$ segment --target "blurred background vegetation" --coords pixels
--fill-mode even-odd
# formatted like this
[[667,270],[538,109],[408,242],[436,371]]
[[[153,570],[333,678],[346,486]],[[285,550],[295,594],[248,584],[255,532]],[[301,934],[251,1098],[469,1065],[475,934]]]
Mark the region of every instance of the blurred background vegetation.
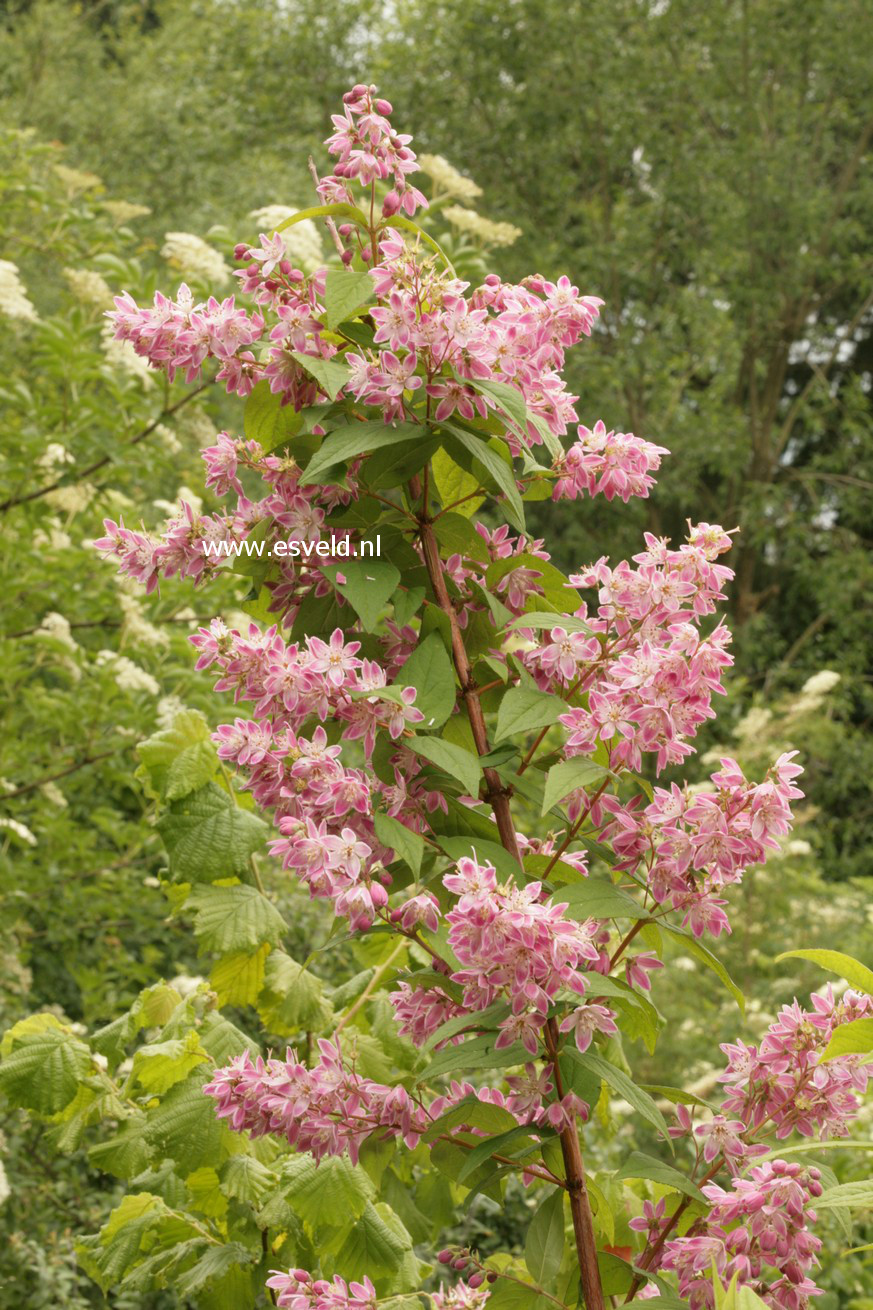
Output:
[[[655,997],[670,1021],[655,1055],[637,1053],[655,1084],[678,1068],[705,1088],[719,1062],[716,1041],[753,1036],[782,1003],[821,978],[773,961],[788,946],[833,945],[866,960],[873,954],[870,896],[873,795],[871,556],[873,325],[873,7],[861,0],[515,0],[155,0],[0,4],[0,406],[3,614],[0,671],[9,724],[0,741],[0,1020],[49,1007],[86,1026],[111,1020],[154,978],[198,975],[190,938],[168,925],[154,876],[162,861],[132,748],[183,704],[220,716],[223,710],[193,667],[186,639],[198,616],[190,589],[168,586],[148,601],[128,591],[83,548],[107,513],[159,523],[184,487],[201,487],[198,449],[232,419],[216,397],[166,385],[105,339],[101,313],[122,286],[141,298],[184,278],[201,292],[229,282],[233,241],[256,236],[258,209],[312,203],[306,156],[316,154],[341,94],[355,80],[377,81],[419,151],[444,157],[478,186],[460,183],[432,160],[433,225],[474,280],[486,264],[508,277],[563,274],[606,302],[601,328],[570,364],[582,420],[633,431],[671,449],[652,499],[625,508],[587,502],[540,510],[534,524],[563,568],[636,552],[644,531],[678,537],[688,516],[739,528],[729,609],[737,660],[728,701],[700,744],[700,777],[726,752],[757,770],[782,749],[802,751],[808,799],[782,857],[747,881],[734,906],[735,935],[718,950],[751,999],[747,1020],[688,959]],[[12,1113],[0,1126],[1,1305],[87,1307],[104,1301],[72,1258],[72,1236],[105,1216],[113,1197],[82,1156],[49,1157],[24,1119]],[[859,1310],[873,1306],[873,1277],[861,1256],[839,1262],[828,1297]],[[118,1293],[118,1310],[182,1303]],[[231,586],[207,600],[230,614],[240,599]]]

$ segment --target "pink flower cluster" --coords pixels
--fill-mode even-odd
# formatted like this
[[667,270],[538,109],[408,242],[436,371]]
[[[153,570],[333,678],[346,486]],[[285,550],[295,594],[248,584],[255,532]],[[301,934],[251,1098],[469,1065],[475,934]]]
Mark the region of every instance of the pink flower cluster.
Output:
[[399,1135],[410,1149],[414,1148],[429,1125],[424,1111],[402,1086],[389,1087],[360,1076],[343,1064],[339,1041],[318,1041],[320,1059],[310,1070],[298,1059],[296,1051],[289,1049],[284,1060],[253,1058],[246,1051],[217,1072],[203,1090],[216,1101],[216,1117],[226,1120],[233,1131],[247,1131],[255,1137],[274,1132],[300,1151],[310,1153],[318,1161],[326,1156],[346,1154],[356,1164],[361,1143],[375,1131],[390,1136]]
[[782,1009],[758,1047],[740,1042],[722,1046],[729,1063],[720,1080],[727,1086],[724,1109],[740,1117],[751,1132],[772,1124],[776,1137],[782,1139],[797,1131],[803,1136],[846,1137],[849,1123],[859,1111],[858,1097],[865,1092],[873,1071],[869,1056],[847,1055],[821,1063],[822,1054],[835,1030],[846,1023],[873,1015],[873,997],[849,990],[836,1000],[830,986],[823,995],[812,995],[812,1010],[803,1010],[796,1001]]
[[363,1281],[347,1283],[338,1274],[332,1280],[314,1279],[307,1270],[297,1269],[286,1272],[273,1271],[265,1285],[277,1293],[275,1304],[285,1310],[376,1310],[378,1302],[375,1288],[369,1277],[364,1277]]
[[364,188],[372,188],[374,183],[390,182],[391,188],[382,203],[382,216],[389,217],[402,211],[411,218],[419,207],[427,207],[427,199],[408,181],[409,175],[420,170],[410,146],[411,136],[397,133],[389,121],[393,110],[389,101],[376,97],[376,87],[358,84],[343,96],[343,114],[331,116],[335,131],[326,143],[331,154],[338,157],[332,175],[321,179],[317,188],[322,199],[329,203],[340,201],[355,202],[348,183],[355,180]]
[[611,842],[621,869],[642,869],[650,893],[655,902],[683,913],[683,922],[697,937],[731,931],[719,891],[741,881],[745,869],[766,859],[769,850],[778,849],[778,838],[790,831],[792,801],[803,794],[793,783],[802,770],[794,761],[795,752],[780,756],[761,784],[748,783],[735,760],[723,758],[721,771],[712,775],[713,790],[694,794],[673,784],[669,791],[656,787],[653,801],[643,808],[638,798],[625,805],[613,797],[604,798],[602,807],[614,817],[601,836]]
[[609,502],[618,495],[626,504],[632,496],[646,498],[656,480],[650,475],[660,467],[661,456],[668,453],[667,449],[630,434],[607,431],[602,421],[598,421],[592,430],[584,426],[577,427],[578,440],[556,459],[553,466],[559,474],[553,492],[553,500],[574,499],[583,494],[591,496],[602,493]]
[[677,1272],[680,1296],[687,1298],[694,1310],[713,1307],[712,1266],[725,1286],[737,1275],[740,1285],[754,1285],[769,1305],[786,1310],[805,1310],[809,1297],[822,1293],[809,1276],[823,1243],[809,1230],[817,1217],[812,1205],[822,1191],[819,1170],[776,1159],[752,1168],[747,1178],[733,1178],[730,1192],[713,1183],[701,1188],[712,1207],[705,1220],[688,1235],[665,1243],[660,1268]]

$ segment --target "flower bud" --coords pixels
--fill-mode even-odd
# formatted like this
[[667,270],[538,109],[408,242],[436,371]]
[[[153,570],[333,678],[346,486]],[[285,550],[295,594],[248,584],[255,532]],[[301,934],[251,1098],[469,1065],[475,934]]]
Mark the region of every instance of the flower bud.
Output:
[[485,1275],[481,1272],[477,1272],[470,1277],[468,1281],[469,1287],[474,1289],[479,1287],[485,1280]]
[[343,264],[348,265],[351,263],[354,257],[354,253],[352,249],[343,250],[341,257]]
[[382,213],[384,217],[390,217],[396,214],[400,207],[400,198],[397,192],[393,190],[384,199],[382,209]]
[[391,103],[386,100],[380,98],[375,101],[374,106],[376,112],[385,117],[388,117],[393,111],[393,107]]
[[453,1256],[452,1250],[445,1249],[440,1251],[437,1258],[439,1263],[446,1265],[451,1263]]

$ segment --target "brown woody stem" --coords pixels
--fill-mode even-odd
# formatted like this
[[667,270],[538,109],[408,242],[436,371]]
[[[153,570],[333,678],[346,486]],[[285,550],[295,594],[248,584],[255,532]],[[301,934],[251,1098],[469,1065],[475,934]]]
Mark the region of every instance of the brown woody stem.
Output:
[[[428,575],[437,603],[449,621],[453,658],[469,717],[478,756],[486,756],[490,750],[485,719],[462,632],[446,584],[438,544],[426,503],[421,502],[419,538]],[[564,1129],[560,1136],[583,1294],[587,1310],[605,1310],[599,1272],[592,1214],[585,1181],[585,1173],[576,1125]],[[483,770],[486,787],[486,797],[492,807],[501,843],[522,867],[522,860],[510,807],[511,788],[505,785],[496,770],[486,766]],[[546,1026],[546,1040],[553,1065],[558,1095],[563,1096],[557,1057],[557,1032],[553,1019]],[[421,481],[416,477],[411,480],[409,486],[413,503],[422,499]]]

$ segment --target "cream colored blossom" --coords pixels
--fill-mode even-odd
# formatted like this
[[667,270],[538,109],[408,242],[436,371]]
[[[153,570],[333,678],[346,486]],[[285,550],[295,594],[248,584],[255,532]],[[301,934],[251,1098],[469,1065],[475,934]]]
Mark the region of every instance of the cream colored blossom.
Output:
[[520,229],[509,223],[493,221],[486,218],[474,211],[457,205],[452,205],[445,208],[442,212],[446,219],[460,231],[471,236],[485,246],[491,247],[512,245],[522,234]]
[[99,667],[110,666],[116,683],[121,690],[135,692],[142,691],[154,696],[159,694],[160,686],[155,678],[128,658],[110,650],[102,650],[97,655],[96,662]]
[[177,716],[185,710],[185,704],[179,697],[173,694],[161,697],[157,705],[156,720],[159,728],[163,729],[171,727]]
[[0,314],[12,319],[33,322],[39,321],[36,309],[29,299],[20,278],[19,271],[16,265],[10,261],[0,259]]
[[49,520],[47,524],[48,532],[41,529],[35,531],[32,540],[33,544],[41,549],[48,549],[52,551],[64,551],[70,549],[72,545],[72,539],[67,532],[60,527],[58,520]]
[[831,691],[842,680],[839,672],[825,669],[818,672],[805,681],[801,689],[801,695],[806,696],[822,696]]
[[87,508],[96,493],[95,487],[90,483],[82,481],[59,487],[45,495],[46,502],[64,513],[73,515]]
[[179,440],[174,431],[165,424],[158,424],[154,430],[154,435],[164,446],[171,453],[179,453],[182,449],[182,444]]
[[78,194],[102,186],[102,179],[92,172],[77,170],[62,164],[54,164],[54,171],[71,194]]
[[757,737],[766,727],[772,718],[772,710],[762,707],[752,707],[743,717],[733,730],[737,737],[746,740]]
[[54,782],[50,781],[43,784],[40,789],[42,793],[49,802],[59,808],[67,808],[68,803],[61,789]]
[[67,267],[63,269],[63,274],[75,298],[83,304],[98,309],[111,308],[113,303],[113,292],[100,274],[91,270]]
[[107,211],[112,219],[119,224],[124,224],[140,217],[148,215],[152,212],[149,207],[122,200],[104,200],[101,207]]
[[14,819],[6,817],[0,817],[0,829],[4,829],[17,837],[21,841],[28,845],[33,846],[37,846],[37,839],[33,832],[24,824]]
[[119,605],[123,615],[122,628],[122,636],[125,642],[137,646],[161,647],[168,645],[169,637],[167,633],[151,624],[144,616],[143,611],[136,597],[121,590],[118,597]]
[[50,442],[43,453],[37,461],[38,466],[47,471],[52,471],[61,467],[66,464],[71,464],[75,462],[73,454],[61,443],[57,442]]
[[164,258],[182,273],[184,277],[211,285],[217,285],[225,283],[230,279],[231,271],[221,254],[200,237],[190,233],[180,232],[167,232],[165,238],[161,253]]
[[446,193],[460,200],[469,202],[482,194],[482,189],[471,179],[462,174],[447,160],[442,155],[428,154],[418,155],[418,161],[421,168],[433,181],[438,192]]
[[[324,264],[324,256],[320,232],[313,220],[305,219],[284,230],[280,234],[284,243],[287,257],[305,273],[311,273]],[[257,225],[259,231],[271,236],[282,223],[299,212],[296,208],[277,204],[272,204],[250,212],[249,217]]]
[[79,649],[78,645],[73,637],[70,623],[66,617],[60,613],[52,611],[46,614],[34,634],[38,638],[46,637],[60,642],[72,651]]

